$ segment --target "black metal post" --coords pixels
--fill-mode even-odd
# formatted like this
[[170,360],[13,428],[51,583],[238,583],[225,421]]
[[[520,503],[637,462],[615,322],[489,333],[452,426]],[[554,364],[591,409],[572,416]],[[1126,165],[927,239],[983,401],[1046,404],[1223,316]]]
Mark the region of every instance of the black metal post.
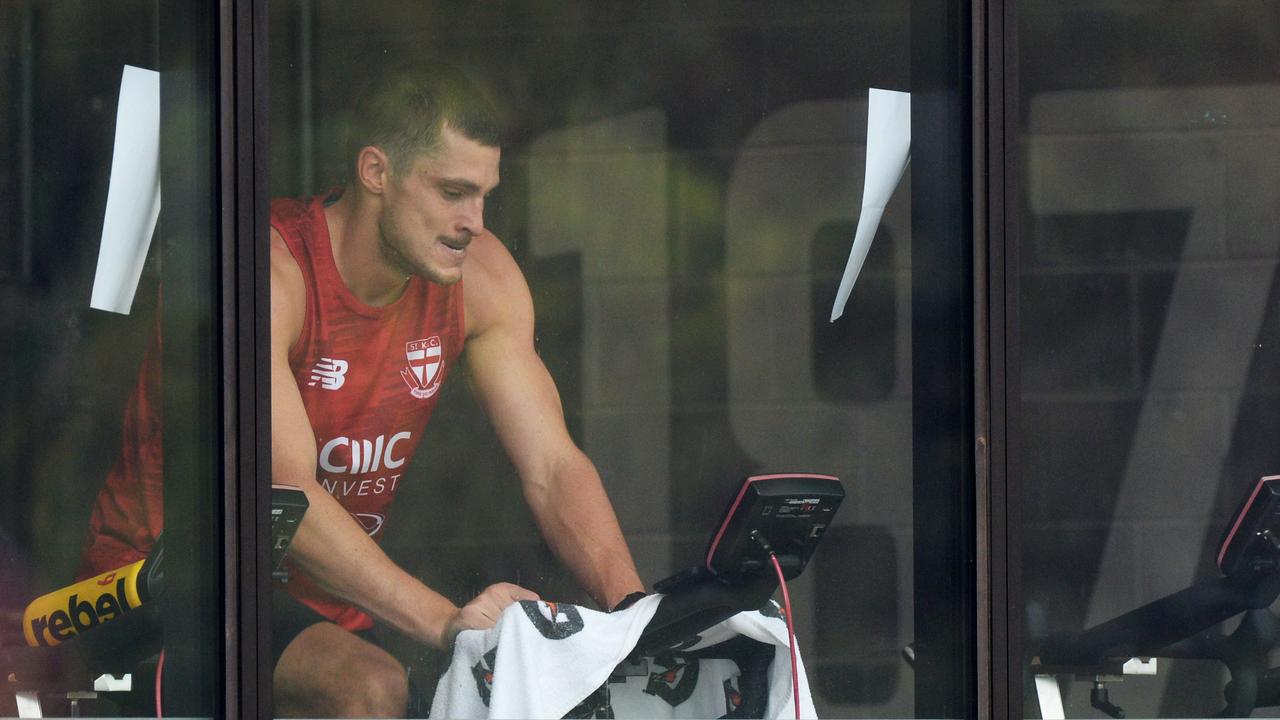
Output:
[[219,389],[222,352],[218,301],[218,224],[216,103],[217,14],[211,2],[157,2],[161,107],[161,163],[162,209],[157,233],[162,263],[163,416],[166,589],[162,602],[165,656],[163,678],[164,713],[171,716],[225,716],[221,688],[224,656],[222,417],[223,410]]
[[267,89],[267,2],[263,0],[235,0],[219,6],[219,151],[222,333],[223,342],[222,387],[224,422],[225,523],[224,528],[225,557],[236,560],[226,568],[227,650],[225,697],[228,717],[255,718],[272,716],[271,664],[269,502],[270,453],[269,312],[269,268],[267,154],[268,128]]
[[918,0],[911,5],[912,160],[912,290],[913,438],[915,680],[916,714],[920,717],[974,717],[977,711],[974,402],[974,340],[971,70],[971,16],[969,3]]

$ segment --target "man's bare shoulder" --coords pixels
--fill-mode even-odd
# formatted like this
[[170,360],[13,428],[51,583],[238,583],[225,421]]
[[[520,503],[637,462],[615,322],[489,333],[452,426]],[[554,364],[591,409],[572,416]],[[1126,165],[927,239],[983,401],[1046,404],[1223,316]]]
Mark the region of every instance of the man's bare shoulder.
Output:
[[303,275],[297,261],[280,234],[272,227],[270,234],[271,306],[273,336],[280,332],[288,342],[285,347],[291,346],[300,333],[305,311],[305,291]]
[[296,259],[282,236],[273,226],[270,230],[270,255],[271,269],[274,281],[278,272],[282,275],[281,279],[285,279],[290,275],[296,275],[297,279],[301,282],[301,272]]
[[528,287],[522,272],[507,247],[494,234],[487,232],[473,237],[463,271],[464,299],[466,310],[466,337],[472,338],[496,326],[532,326],[532,304]]

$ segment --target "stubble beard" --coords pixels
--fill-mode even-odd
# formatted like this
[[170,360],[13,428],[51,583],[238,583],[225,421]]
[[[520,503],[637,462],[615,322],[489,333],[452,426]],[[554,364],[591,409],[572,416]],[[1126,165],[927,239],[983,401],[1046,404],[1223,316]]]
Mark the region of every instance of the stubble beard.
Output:
[[410,244],[399,230],[394,214],[388,210],[379,220],[379,249],[382,259],[395,271],[408,277],[417,276],[438,284],[445,285],[452,284],[460,278],[444,277],[428,264],[415,260],[406,250],[406,245]]

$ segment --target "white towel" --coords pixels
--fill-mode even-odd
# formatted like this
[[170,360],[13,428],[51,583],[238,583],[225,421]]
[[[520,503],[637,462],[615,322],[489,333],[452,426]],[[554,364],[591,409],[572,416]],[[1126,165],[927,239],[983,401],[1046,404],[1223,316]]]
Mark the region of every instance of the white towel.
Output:
[[[608,614],[572,605],[525,601],[510,606],[493,629],[459,633],[451,665],[439,682],[431,710],[432,718],[561,718],[606,684],[615,667],[627,657],[655,612],[662,596],[649,595],[624,611]],[[706,631],[689,647],[650,660],[650,675],[607,684],[609,701],[616,717],[717,717],[733,712],[740,700],[736,662],[704,659],[692,664],[686,654],[710,647],[740,635],[774,646],[774,656],[769,669],[769,692],[765,718],[794,717],[786,625],[778,614],[742,613]],[[802,717],[816,717],[798,651]]]

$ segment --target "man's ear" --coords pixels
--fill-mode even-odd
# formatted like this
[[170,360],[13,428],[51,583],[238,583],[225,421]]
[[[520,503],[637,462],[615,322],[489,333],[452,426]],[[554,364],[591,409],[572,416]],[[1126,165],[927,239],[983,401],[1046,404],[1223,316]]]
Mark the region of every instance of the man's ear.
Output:
[[389,158],[380,148],[373,146],[366,146],[360,150],[356,160],[356,174],[358,182],[369,192],[375,194],[382,194],[390,181],[391,171]]

